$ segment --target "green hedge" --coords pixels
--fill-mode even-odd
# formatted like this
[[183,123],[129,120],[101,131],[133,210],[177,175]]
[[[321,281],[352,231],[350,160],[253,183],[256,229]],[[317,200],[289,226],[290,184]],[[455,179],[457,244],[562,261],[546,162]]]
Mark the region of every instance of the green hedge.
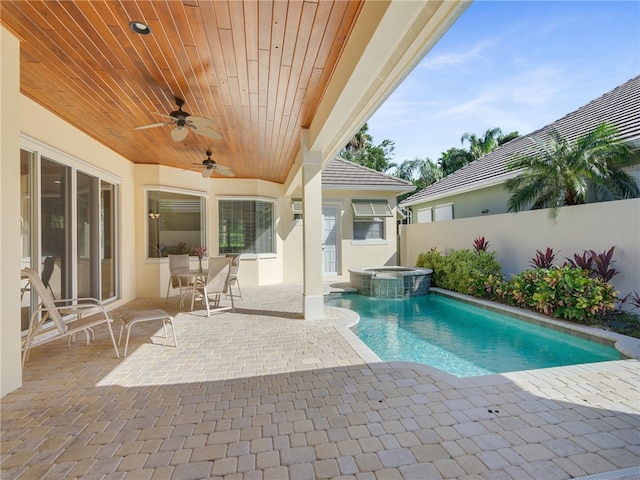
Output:
[[419,255],[416,266],[433,269],[432,280],[432,285],[457,292],[484,298],[494,298],[493,292],[487,290],[487,278],[493,278],[502,279],[501,267],[495,258],[495,252],[480,251],[476,252],[466,249],[452,250],[448,256],[443,255],[436,249]]

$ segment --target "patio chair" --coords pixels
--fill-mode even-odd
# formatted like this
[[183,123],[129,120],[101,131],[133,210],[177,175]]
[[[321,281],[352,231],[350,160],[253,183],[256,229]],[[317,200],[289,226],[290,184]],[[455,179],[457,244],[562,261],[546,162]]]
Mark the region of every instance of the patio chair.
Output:
[[180,293],[180,307],[182,307],[184,298],[187,296],[193,286],[192,276],[187,275],[180,275],[180,271],[190,270],[189,261],[189,254],[181,254],[179,255],[168,255],[169,263],[170,276],[167,288],[166,301],[168,303],[169,292],[171,288],[175,289],[178,288]]
[[[230,275],[231,269],[231,258],[223,257],[209,257],[208,271],[206,277],[197,277],[194,286],[192,294],[191,310],[193,311],[196,298],[202,301],[206,308],[208,318],[214,312],[228,310],[234,311],[234,303],[233,294],[229,288]],[[228,292],[231,302],[231,306],[221,306],[220,302],[222,294],[227,294]]]
[[240,255],[236,254],[226,254],[226,258],[227,257],[232,259],[230,276],[229,287],[230,292],[234,286],[237,287],[238,295],[235,296],[243,301],[242,294],[238,278],[238,272],[240,264]]
[[[27,278],[31,287],[31,292],[37,294],[40,303],[31,316],[28,332],[22,343],[22,368],[28,359],[30,349],[34,346],[40,345],[57,339],[67,337],[69,347],[72,338],[78,333],[85,333],[87,344],[95,338],[93,328],[106,323],[116,354],[116,358],[120,358],[118,349],[111,325],[113,321],[108,314],[99,300],[92,298],[83,298],[54,300],[49,291],[36,271],[30,268],[24,268],[21,272],[23,277]],[[73,320],[63,320],[63,315],[75,316]]]

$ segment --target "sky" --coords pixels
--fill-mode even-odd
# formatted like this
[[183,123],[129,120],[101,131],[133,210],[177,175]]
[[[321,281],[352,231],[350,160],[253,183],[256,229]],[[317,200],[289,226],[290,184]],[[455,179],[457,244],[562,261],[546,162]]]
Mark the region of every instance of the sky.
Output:
[[480,138],[488,128],[500,128],[504,134],[515,131],[522,135],[530,133],[566,115],[630,79],[640,75],[640,1],[497,1],[475,0],[368,121],[369,131],[375,146],[387,139],[395,143],[393,163],[416,158],[438,160],[443,152],[453,147],[468,149],[468,142],[460,143],[463,133],[474,133]]

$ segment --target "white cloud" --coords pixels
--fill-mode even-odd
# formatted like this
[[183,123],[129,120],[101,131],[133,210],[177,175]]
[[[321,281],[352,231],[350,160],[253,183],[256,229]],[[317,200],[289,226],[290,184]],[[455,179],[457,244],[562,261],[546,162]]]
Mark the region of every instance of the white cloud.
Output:
[[419,68],[426,70],[440,70],[446,68],[456,67],[457,68],[464,67],[463,70],[469,69],[472,61],[485,59],[483,52],[490,48],[496,42],[487,40],[463,51],[451,52],[433,56],[428,56],[419,64]]

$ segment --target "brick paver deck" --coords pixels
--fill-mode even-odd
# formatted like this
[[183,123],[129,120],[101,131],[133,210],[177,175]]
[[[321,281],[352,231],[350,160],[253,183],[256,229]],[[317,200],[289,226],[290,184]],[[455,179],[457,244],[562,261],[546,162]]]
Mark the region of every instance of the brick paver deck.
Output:
[[25,369],[23,387],[1,399],[1,479],[189,479],[266,480],[343,478],[348,479],[522,479],[549,480],[585,477],[592,479],[640,478],[640,423],[639,362],[628,360],[461,379],[454,378],[436,370],[411,364],[372,363],[371,356],[361,356],[334,327],[336,316],[320,321],[302,321],[300,286],[243,288],[244,300],[236,302],[236,312],[224,312],[208,318],[201,312],[179,313],[176,298],[167,305],[162,300],[138,300],[118,310],[162,308],[175,315],[179,347],[163,337],[162,325],[142,324],[132,332],[127,358],[116,359],[105,331],[96,330],[96,342],[90,346],[78,341],[68,349],[64,340],[35,348]]

